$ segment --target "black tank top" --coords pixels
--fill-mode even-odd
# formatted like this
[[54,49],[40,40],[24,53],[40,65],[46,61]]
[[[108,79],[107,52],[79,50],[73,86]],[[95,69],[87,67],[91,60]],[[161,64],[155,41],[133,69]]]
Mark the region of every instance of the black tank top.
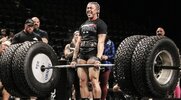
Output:
[[93,21],[88,20],[83,23],[80,28],[80,35],[82,38],[81,37],[80,51],[84,52],[88,52],[96,48],[97,48],[98,36],[98,34],[107,34],[107,26],[105,22],[99,18]]

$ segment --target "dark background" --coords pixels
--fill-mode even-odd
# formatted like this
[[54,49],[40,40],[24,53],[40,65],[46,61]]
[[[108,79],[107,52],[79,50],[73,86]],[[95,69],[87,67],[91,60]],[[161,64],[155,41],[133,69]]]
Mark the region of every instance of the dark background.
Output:
[[[181,7],[179,1],[173,0],[156,0],[158,1],[150,0],[146,0],[142,1],[136,0],[95,0],[100,4],[101,8],[101,12],[100,17],[107,23],[109,35],[114,42],[118,46],[121,41],[126,37],[133,35],[139,34],[150,35],[155,35],[156,28],[160,26],[164,28],[166,32],[166,36],[174,40],[178,47],[181,48],[180,35],[180,29],[181,15],[179,14],[181,11]],[[85,9],[87,4],[90,0],[0,0],[0,28],[8,28],[12,30],[15,34],[23,29],[25,20],[34,16],[40,17],[41,23],[41,29],[46,30],[49,35],[49,43],[55,50],[60,57],[62,54],[62,52],[65,45],[67,43],[70,41],[73,31],[79,28],[80,24],[86,20],[87,18],[85,13]]]

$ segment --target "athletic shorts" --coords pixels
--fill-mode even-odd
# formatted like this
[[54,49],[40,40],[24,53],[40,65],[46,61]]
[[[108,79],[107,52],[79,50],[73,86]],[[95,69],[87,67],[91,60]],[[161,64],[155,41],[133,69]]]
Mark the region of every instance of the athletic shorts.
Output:
[[87,61],[89,59],[93,57],[96,57],[97,53],[97,48],[80,48],[80,52],[79,59],[82,59]]

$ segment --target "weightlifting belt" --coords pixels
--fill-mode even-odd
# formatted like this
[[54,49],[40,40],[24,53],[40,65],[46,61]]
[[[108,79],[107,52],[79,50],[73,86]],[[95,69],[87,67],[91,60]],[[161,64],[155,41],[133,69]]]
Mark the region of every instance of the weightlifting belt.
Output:
[[82,41],[80,47],[81,48],[97,48],[97,42],[95,41]]
[[80,50],[81,54],[86,54],[92,51],[97,49],[97,42],[93,41],[81,41]]

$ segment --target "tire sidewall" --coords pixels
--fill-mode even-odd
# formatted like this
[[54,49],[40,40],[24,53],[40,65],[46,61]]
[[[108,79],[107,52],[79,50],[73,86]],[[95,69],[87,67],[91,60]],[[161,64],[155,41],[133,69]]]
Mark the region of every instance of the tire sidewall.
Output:
[[39,90],[37,91],[43,91],[41,92],[46,91],[44,92],[49,91],[53,90],[53,89],[57,83],[56,79],[59,79],[58,71],[53,69],[53,72],[50,80],[49,81],[45,83],[41,83],[37,80],[36,79],[34,75],[33,76],[32,67],[32,61],[35,55],[40,54],[38,53],[42,53],[48,56],[51,61],[51,62],[53,66],[56,65],[57,65],[58,59],[57,61],[57,57],[53,51],[53,49],[52,49],[47,45],[43,43],[37,43],[35,44],[29,49],[25,58],[25,62],[24,63],[26,67],[24,67],[24,71],[26,71],[25,74],[27,73],[26,78],[27,81],[30,81],[28,82],[30,86],[34,86],[32,87]]
[[154,95],[158,95],[161,94],[166,95],[165,93],[169,92],[167,91],[170,90],[168,91],[173,91],[177,83],[179,75],[179,70],[175,71],[174,72],[171,77],[168,83],[164,85],[159,84],[155,78],[154,77],[153,68],[154,60],[156,56],[161,50],[165,50],[169,52],[173,61],[174,66],[178,66],[180,63],[179,59],[179,55],[176,45],[175,46],[174,42],[167,38],[164,38],[158,41],[157,42],[154,46],[150,54],[150,55],[147,60],[146,65],[146,71],[147,79],[146,77],[148,84],[151,86],[149,86],[152,92],[156,94]]

